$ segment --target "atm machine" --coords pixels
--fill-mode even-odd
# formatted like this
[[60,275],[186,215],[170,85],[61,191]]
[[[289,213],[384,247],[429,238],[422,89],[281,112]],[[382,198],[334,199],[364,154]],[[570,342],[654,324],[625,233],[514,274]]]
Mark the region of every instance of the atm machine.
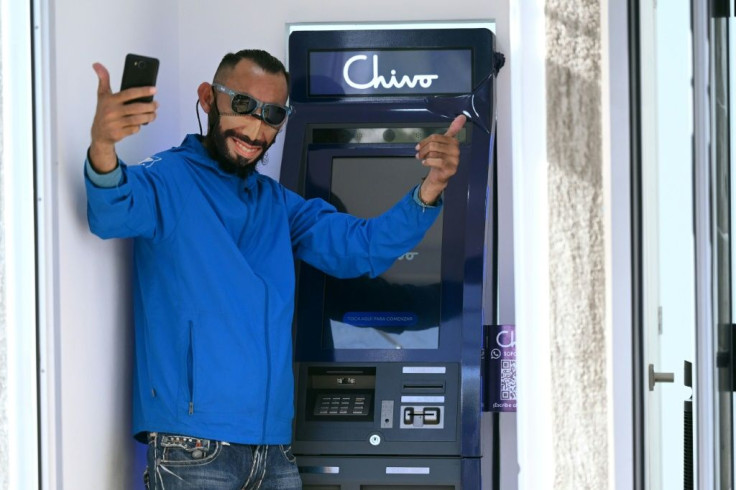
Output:
[[488,29],[416,30],[295,31],[289,39],[290,100],[295,109],[285,135],[281,183],[308,198],[319,197],[352,214],[369,218],[386,210],[421,180],[427,170],[414,157],[416,144],[431,133],[444,133],[455,115],[465,113],[471,118],[459,135],[461,153],[459,170],[445,191],[443,212],[418,247],[401,256],[389,270],[377,278],[334,279],[303,263],[299,265],[294,326],[295,344],[296,408],[293,448],[306,490],[471,490],[492,488],[481,480],[481,430],[483,322],[483,296],[496,293],[483,290],[484,269],[496,261],[485,254],[487,236],[494,240],[493,150],[495,129],[494,84],[497,67],[493,35]]

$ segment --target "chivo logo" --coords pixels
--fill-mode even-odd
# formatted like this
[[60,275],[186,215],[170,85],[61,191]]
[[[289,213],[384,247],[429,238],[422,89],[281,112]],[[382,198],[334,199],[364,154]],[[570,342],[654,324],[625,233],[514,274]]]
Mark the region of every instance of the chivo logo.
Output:
[[498,346],[505,348],[513,347],[516,345],[515,336],[515,331],[502,330],[504,331],[500,331],[496,337],[496,342]]
[[419,255],[419,252],[407,252],[399,257],[398,260],[403,260],[412,261],[415,257]]
[[434,80],[440,77],[435,74],[418,74],[411,77],[404,75],[400,80],[396,78],[396,70],[390,70],[391,75],[388,80],[383,76],[379,74],[378,55],[373,55],[373,79],[366,83],[358,83],[352,80],[349,73],[351,65],[359,61],[367,61],[369,56],[363,55],[355,55],[346,62],[343,69],[343,77],[346,83],[353,88],[363,90],[372,88],[376,89],[380,86],[387,89],[394,88],[402,88],[406,86],[410,88],[415,88],[417,84],[424,88],[429,88]]

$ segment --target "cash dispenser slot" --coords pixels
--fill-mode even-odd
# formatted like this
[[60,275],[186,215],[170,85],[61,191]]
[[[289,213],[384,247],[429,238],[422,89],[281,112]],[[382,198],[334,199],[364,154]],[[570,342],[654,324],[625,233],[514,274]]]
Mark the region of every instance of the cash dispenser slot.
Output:
[[343,368],[317,367],[310,367],[308,373],[307,406],[312,408],[307,413],[307,420],[330,421],[368,421],[373,420],[373,404],[375,397],[375,388],[376,372],[375,367]]

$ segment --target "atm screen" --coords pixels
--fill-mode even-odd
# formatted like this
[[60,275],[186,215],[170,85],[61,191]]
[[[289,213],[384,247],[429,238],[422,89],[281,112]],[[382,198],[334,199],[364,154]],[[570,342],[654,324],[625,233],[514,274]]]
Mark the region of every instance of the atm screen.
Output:
[[[362,277],[348,280],[326,276],[323,347],[330,349],[437,349],[439,342],[439,328],[441,313],[441,276],[442,212],[420,243],[397,260],[386,272],[375,278]],[[360,217],[373,217],[387,210],[419,182],[427,170],[414,157],[342,157],[332,159],[330,200],[338,209]]]

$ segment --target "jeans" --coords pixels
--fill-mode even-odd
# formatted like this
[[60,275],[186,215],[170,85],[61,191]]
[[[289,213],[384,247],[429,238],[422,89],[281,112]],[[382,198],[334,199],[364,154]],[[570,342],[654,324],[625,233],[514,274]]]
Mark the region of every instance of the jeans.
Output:
[[145,487],[151,490],[301,490],[302,486],[295,460],[289,445],[242,445],[191,437],[157,433],[150,433],[147,457],[147,468],[144,475]]

